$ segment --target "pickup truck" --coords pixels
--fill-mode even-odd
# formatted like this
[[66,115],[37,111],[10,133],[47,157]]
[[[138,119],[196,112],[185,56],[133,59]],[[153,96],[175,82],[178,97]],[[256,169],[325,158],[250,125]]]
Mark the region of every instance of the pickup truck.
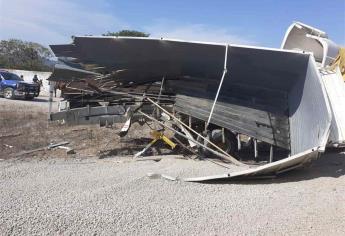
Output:
[[4,70],[0,70],[0,96],[2,96],[8,99],[21,98],[23,98],[29,100],[33,99],[35,97],[39,96],[40,88],[39,84],[33,83],[24,82],[24,80],[17,75],[8,71]]

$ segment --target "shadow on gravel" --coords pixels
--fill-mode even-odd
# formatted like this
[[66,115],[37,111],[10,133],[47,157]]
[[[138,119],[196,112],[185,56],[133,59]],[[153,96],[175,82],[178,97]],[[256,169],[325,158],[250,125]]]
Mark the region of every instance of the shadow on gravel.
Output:
[[[41,97],[43,98],[38,97],[37,99],[37,97],[31,100],[29,100],[22,98],[17,98],[9,100],[4,98],[0,98],[0,101],[6,103],[4,102],[19,104],[27,104],[44,103],[48,103],[48,99],[50,98],[46,97]],[[53,103],[56,103],[56,101],[53,101]]]
[[336,153],[330,151],[323,155],[317,160],[313,161],[310,166],[299,169],[293,170],[279,175],[274,178],[266,179],[247,179],[241,178],[226,179],[204,182],[208,184],[240,184],[244,185],[267,184],[276,184],[290,182],[296,182],[315,179],[325,177],[338,178],[345,175],[345,154],[339,153],[339,151]]
[[35,98],[31,100],[23,99],[14,99],[16,100],[26,102],[35,102],[40,103],[45,102],[43,103],[48,103],[48,100],[43,98]]

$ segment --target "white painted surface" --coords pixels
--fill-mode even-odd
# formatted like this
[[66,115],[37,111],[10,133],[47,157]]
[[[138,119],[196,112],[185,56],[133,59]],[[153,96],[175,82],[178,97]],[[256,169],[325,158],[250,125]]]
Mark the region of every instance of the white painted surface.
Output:
[[190,182],[199,182],[211,180],[224,179],[228,179],[236,177],[261,176],[268,175],[275,175],[283,172],[301,167],[306,164],[319,157],[320,154],[317,147],[313,148],[284,159],[274,162],[256,167],[250,168],[243,170],[231,172],[208,176],[187,178],[182,179],[183,181]]
[[332,63],[335,59],[338,54],[340,46],[335,43],[329,39],[326,33],[320,30],[305,24],[299,22],[295,22],[288,28],[285,34],[281,47],[283,49],[302,51],[312,52],[317,62],[321,64],[324,67]]
[[331,107],[332,113],[332,117],[331,130],[329,138],[329,145],[334,146],[339,146],[345,145],[345,89],[345,85],[342,76],[338,67],[337,67],[336,71],[331,71],[321,70],[321,74],[327,93]]
[[319,72],[323,82],[326,91],[330,106],[332,117],[331,127],[328,142],[328,146],[341,146],[345,145],[345,85],[339,69],[336,71],[327,71],[326,67],[334,61],[339,51],[339,45],[330,40],[325,32],[299,22],[295,22],[287,30],[281,46],[282,49],[287,49],[300,50],[312,52],[316,60],[321,68]]
[[310,54],[305,80],[301,80],[297,83],[294,86],[288,94],[290,119],[289,117],[290,127],[291,155],[295,155],[302,152],[316,147],[320,151],[324,151],[329,137],[330,129],[332,118],[331,110],[326,90],[323,83],[316,64],[314,57]]
[[31,71],[23,70],[5,69],[19,76],[23,75],[24,79],[24,81],[29,82],[33,82],[32,78],[33,80],[34,75],[38,75],[37,76],[40,81],[41,79],[43,83],[43,87],[41,87],[41,90],[40,95],[47,96],[49,95],[49,88],[48,79],[52,73],[52,72]]

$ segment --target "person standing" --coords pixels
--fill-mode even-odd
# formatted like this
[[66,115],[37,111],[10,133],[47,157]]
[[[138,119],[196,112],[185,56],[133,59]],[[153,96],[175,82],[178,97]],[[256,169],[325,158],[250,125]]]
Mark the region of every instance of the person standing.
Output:
[[33,82],[36,83],[38,83],[38,78],[36,74],[35,74],[33,78]]
[[38,95],[40,92],[40,86],[41,86],[37,76],[36,73],[33,78],[33,82],[38,85]]

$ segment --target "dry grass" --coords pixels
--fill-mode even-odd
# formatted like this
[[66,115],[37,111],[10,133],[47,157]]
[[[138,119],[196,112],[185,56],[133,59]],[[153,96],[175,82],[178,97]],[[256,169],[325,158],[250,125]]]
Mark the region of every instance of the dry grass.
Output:
[[[40,109],[34,107],[30,107],[22,105],[2,104],[0,108],[0,151],[2,155],[5,159],[7,155],[16,151],[34,149],[40,147],[49,143],[49,139],[46,132],[47,124],[47,115]],[[9,147],[4,144],[6,144],[14,147],[12,148]]]
[[[70,142],[70,147],[74,148],[78,156],[96,156],[105,157],[119,155],[131,155],[142,149],[150,140],[149,127],[139,127],[139,124],[134,124],[131,128],[127,136],[120,138],[118,135],[121,125],[111,128],[101,128],[97,125],[87,126],[68,126],[57,123],[48,122],[46,109],[42,107],[33,105],[24,105],[20,103],[14,104],[5,104],[0,104],[0,158],[7,159],[23,151],[46,147],[51,143],[66,141]],[[35,156],[41,158],[46,158],[50,156],[58,157],[56,156],[66,157],[65,151],[60,149],[44,150],[39,152],[35,152],[27,156]],[[158,149],[148,152],[148,154],[165,153],[164,146],[162,150],[160,144]]]

